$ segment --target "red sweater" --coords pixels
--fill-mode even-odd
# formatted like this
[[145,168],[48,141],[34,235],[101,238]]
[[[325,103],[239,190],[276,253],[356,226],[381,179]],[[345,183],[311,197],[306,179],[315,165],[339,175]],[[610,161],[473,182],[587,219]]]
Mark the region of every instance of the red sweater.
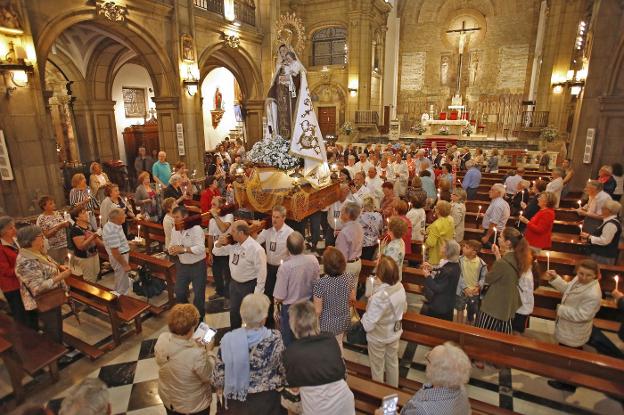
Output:
[[525,232],[525,237],[530,246],[542,249],[551,247],[552,243],[552,230],[555,217],[555,211],[551,208],[545,208],[539,210],[531,219],[527,224]]
[[4,244],[0,243],[0,289],[4,292],[9,292],[19,290],[20,284],[15,272],[16,259],[18,254],[16,250]]
[[203,214],[204,213],[208,212],[211,208],[211,204],[212,200],[215,196],[220,196],[220,193],[218,189],[217,189],[213,192],[210,188],[206,188],[208,189],[203,190],[200,197],[200,203],[201,209]]

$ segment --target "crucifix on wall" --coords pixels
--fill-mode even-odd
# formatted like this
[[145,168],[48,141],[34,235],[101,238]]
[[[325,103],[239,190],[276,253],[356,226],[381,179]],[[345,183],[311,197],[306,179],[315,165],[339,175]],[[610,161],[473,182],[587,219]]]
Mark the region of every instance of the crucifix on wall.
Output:
[[464,51],[469,38],[471,32],[476,32],[482,29],[479,27],[473,27],[467,28],[465,19],[462,22],[461,28],[446,31],[447,34],[459,34],[458,50],[459,54],[458,66],[457,73],[456,89],[455,96],[461,96],[461,75],[463,66],[464,56]]

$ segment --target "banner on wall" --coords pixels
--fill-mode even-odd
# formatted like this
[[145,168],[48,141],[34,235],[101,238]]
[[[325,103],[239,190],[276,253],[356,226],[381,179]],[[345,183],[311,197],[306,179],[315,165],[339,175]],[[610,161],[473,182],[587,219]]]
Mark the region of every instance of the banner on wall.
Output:
[[185,155],[184,137],[183,128],[183,124],[181,123],[177,123],[176,126],[176,134],[178,150],[178,155],[183,156]]
[[12,168],[9,157],[9,154],[4,135],[3,130],[0,130],[0,175],[2,180],[9,181],[14,180]]

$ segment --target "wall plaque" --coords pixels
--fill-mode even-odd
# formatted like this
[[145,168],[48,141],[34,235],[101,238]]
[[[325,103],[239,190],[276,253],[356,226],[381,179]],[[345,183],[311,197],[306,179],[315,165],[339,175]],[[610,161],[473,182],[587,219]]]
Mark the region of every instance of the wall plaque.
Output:
[[526,74],[529,52],[529,45],[513,45],[511,46],[504,46],[499,49],[499,54],[497,84],[497,89],[506,89],[513,93],[519,93],[523,92],[526,79]]
[[146,114],[146,94],[144,88],[128,87],[122,87],[122,93],[124,104],[125,114],[126,118],[145,118]]
[[9,154],[5,139],[4,134],[2,130],[0,130],[0,175],[2,179],[6,181],[10,181],[14,179],[12,168],[10,161]]
[[426,52],[415,52],[411,53],[404,53],[401,58],[401,74],[400,91],[419,91],[423,89],[425,76]]

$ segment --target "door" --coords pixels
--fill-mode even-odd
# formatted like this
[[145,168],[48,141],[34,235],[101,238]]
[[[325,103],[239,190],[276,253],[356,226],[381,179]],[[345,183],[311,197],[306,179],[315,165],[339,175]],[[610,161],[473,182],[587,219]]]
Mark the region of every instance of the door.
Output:
[[336,106],[333,107],[319,107],[319,126],[321,130],[323,137],[329,135],[336,136]]

